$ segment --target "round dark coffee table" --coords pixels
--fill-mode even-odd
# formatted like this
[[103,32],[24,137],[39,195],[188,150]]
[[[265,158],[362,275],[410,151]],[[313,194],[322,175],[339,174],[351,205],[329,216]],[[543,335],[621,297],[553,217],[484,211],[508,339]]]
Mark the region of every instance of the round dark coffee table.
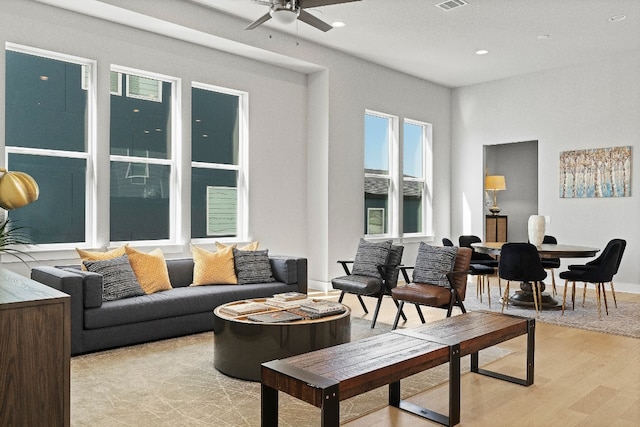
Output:
[[[253,381],[261,381],[261,364],[268,361],[284,358],[348,342],[350,341],[350,309],[345,305],[345,312],[335,315],[315,319],[276,323],[257,322],[248,320],[246,316],[233,317],[220,311],[223,305],[214,309],[214,365],[217,370],[232,377]],[[256,298],[257,303],[265,300]]]

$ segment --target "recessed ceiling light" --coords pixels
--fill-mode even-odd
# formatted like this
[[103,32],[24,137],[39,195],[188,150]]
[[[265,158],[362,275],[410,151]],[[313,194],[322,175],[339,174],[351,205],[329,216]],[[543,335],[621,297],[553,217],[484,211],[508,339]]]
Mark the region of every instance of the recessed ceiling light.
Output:
[[477,50],[475,53],[475,54],[480,55],[485,55],[489,53],[489,51],[484,49],[480,49],[482,50]]
[[45,75],[41,75],[40,77],[39,75],[39,79],[43,81],[47,81],[49,78],[49,77]]
[[612,23],[619,22],[625,20],[627,17],[627,15],[621,14],[620,15],[616,15],[609,18],[608,21]]
[[336,21],[331,24],[333,28],[341,28],[346,26],[346,23],[341,21]]
[[538,34],[537,39],[542,40],[549,39],[550,37],[550,35],[546,34],[542,34],[544,35],[539,35]]
[[135,113],[137,113],[141,111],[138,109],[135,109],[131,110]]

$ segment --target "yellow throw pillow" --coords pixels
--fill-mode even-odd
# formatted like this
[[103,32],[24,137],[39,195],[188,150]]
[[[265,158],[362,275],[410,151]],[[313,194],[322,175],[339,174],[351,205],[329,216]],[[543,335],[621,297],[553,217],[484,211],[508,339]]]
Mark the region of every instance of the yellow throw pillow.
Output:
[[[255,242],[251,242],[244,246],[236,249],[248,251],[252,251],[257,250],[259,245],[259,241],[253,241]],[[228,247],[235,248],[236,248],[237,244],[230,245],[226,245],[222,243],[218,242],[216,242],[216,246],[217,250]]]
[[125,250],[132,268],[137,279],[146,294],[154,293],[160,291],[172,289],[168,273],[166,262],[160,247],[148,253],[141,252],[127,246]]
[[83,271],[87,271],[83,261],[101,261],[113,259],[125,255],[125,245],[105,252],[96,252],[88,251],[76,248],[77,253],[81,259],[81,268]]
[[205,285],[228,284],[237,284],[237,278],[235,273],[234,262],[233,249],[235,245],[220,248],[215,252],[211,252],[199,247],[192,245],[191,250],[194,262],[194,270],[192,286]]

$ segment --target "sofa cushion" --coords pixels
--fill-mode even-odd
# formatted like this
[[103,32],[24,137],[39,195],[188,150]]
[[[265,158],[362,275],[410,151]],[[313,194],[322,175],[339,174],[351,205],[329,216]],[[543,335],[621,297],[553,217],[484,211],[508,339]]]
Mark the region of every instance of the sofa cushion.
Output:
[[447,275],[452,269],[457,252],[458,247],[438,247],[429,245],[421,241],[418,251],[415,267],[413,273],[413,282],[436,285],[449,288],[451,287]]
[[233,249],[234,259],[236,272],[238,279],[238,284],[266,283],[276,281],[273,277],[268,254],[268,250],[260,250],[248,251]]
[[143,290],[148,294],[157,292],[167,290],[172,288],[168,273],[166,262],[160,247],[149,253],[145,253],[126,246],[125,249],[132,268]]
[[233,247],[229,246],[219,249],[215,252],[211,252],[192,244],[191,249],[194,261],[193,286],[204,285],[231,284],[237,284],[238,280],[235,271],[234,264]]
[[213,310],[218,306],[225,303],[241,299],[269,297],[277,293],[296,291],[297,285],[287,285],[281,282],[272,282],[268,283],[250,284],[241,286],[235,285],[228,285],[185,287],[174,288],[170,290],[145,295],[133,298],[104,302],[100,308],[86,309],[84,313],[84,323],[85,329],[96,329],[152,320],[196,314],[197,313],[210,313],[213,323]]
[[352,274],[356,275],[367,276],[382,279],[381,275],[376,266],[386,264],[392,242],[390,239],[382,242],[369,242],[361,238],[357,250],[352,270]]
[[76,248],[76,250],[81,260],[81,268],[84,272],[87,270],[83,262],[84,260],[91,261],[97,261],[111,259],[125,255],[125,245],[120,247],[116,248],[109,251],[101,252],[87,251],[82,249]]
[[85,260],[83,263],[89,272],[101,274],[103,279],[102,296],[102,301],[110,301],[137,296],[140,296],[145,294],[137,280],[135,275],[129,263],[127,255],[123,255],[112,259],[97,261],[91,261]]

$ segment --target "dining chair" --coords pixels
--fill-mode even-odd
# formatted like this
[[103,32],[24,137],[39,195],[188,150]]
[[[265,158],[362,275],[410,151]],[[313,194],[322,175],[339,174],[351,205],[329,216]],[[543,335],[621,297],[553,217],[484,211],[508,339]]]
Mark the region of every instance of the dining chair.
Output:
[[540,282],[547,277],[547,273],[543,267],[536,246],[529,243],[506,243],[502,246],[498,271],[499,278],[507,280],[502,302],[502,311],[504,312],[505,303],[508,307],[509,289],[510,281],[527,282],[531,282],[535,310],[538,316],[542,297]]
[[[557,291],[556,286],[554,270],[560,267],[561,263],[560,258],[541,258],[541,264],[545,269],[550,271],[552,284],[552,292],[554,296],[557,295]],[[558,244],[557,240],[554,236],[548,235],[544,235],[542,244]]]
[[[471,259],[472,250],[468,248],[442,247],[431,246],[421,241],[414,267],[401,266],[400,269],[404,277],[406,284],[392,289],[391,293],[398,306],[392,329],[396,329],[400,317],[403,313],[404,302],[414,304],[421,322],[426,323],[420,305],[448,310],[445,317],[450,317],[454,306],[459,307],[463,313],[467,313],[463,303],[466,295],[467,276]],[[409,277],[407,270],[413,270],[412,281]]]
[[[369,313],[362,296],[377,298],[376,306],[370,327],[374,329],[383,297],[391,295],[391,290],[397,286],[399,274],[399,268],[401,264],[404,247],[399,245],[392,245],[391,241],[379,242],[369,242],[361,239],[354,260],[337,261],[342,265],[346,275],[332,279],[332,288],[341,290],[339,302],[343,300],[345,293],[355,294],[365,313]],[[348,265],[352,265],[351,271]],[[406,320],[403,312],[402,317]],[[397,306],[399,304],[394,300]]]
[[[490,255],[478,252],[473,248],[472,243],[481,243],[482,241],[478,236],[472,235],[461,235],[459,238],[459,246],[471,248],[473,252],[470,267],[471,275],[476,276],[476,297],[479,297],[481,303],[486,283],[489,308],[491,305],[490,276],[495,274],[499,261]],[[501,285],[501,280],[498,278],[499,293],[502,294]]]
[[[617,274],[621,261],[624,252],[626,247],[626,240],[622,239],[611,239],[607,244],[605,248],[600,255],[600,256],[595,259],[584,264],[570,265],[568,267],[569,270],[586,270],[595,267],[601,263],[603,257],[610,246],[617,243],[621,243],[621,246],[615,271],[613,275]],[[614,287],[613,279],[609,282],[616,309],[617,307],[617,301]],[[583,288],[583,298],[582,305],[584,306],[586,294],[586,285]]]
[[562,314],[564,312],[566,301],[566,294],[569,280],[572,282],[572,308],[575,308],[575,285],[576,281],[581,281],[585,284],[583,292],[583,307],[586,293],[587,283],[593,283],[596,287],[596,299],[599,318],[602,318],[601,313],[601,292],[604,302],[606,314],[608,315],[608,307],[605,290],[604,283],[613,281],[613,277],[616,273],[621,259],[621,253],[627,244],[620,239],[612,239],[607,245],[598,259],[598,263],[592,264],[587,269],[578,269],[576,268],[560,273],[560,278],[565,279],[565,287],[563,295]]

